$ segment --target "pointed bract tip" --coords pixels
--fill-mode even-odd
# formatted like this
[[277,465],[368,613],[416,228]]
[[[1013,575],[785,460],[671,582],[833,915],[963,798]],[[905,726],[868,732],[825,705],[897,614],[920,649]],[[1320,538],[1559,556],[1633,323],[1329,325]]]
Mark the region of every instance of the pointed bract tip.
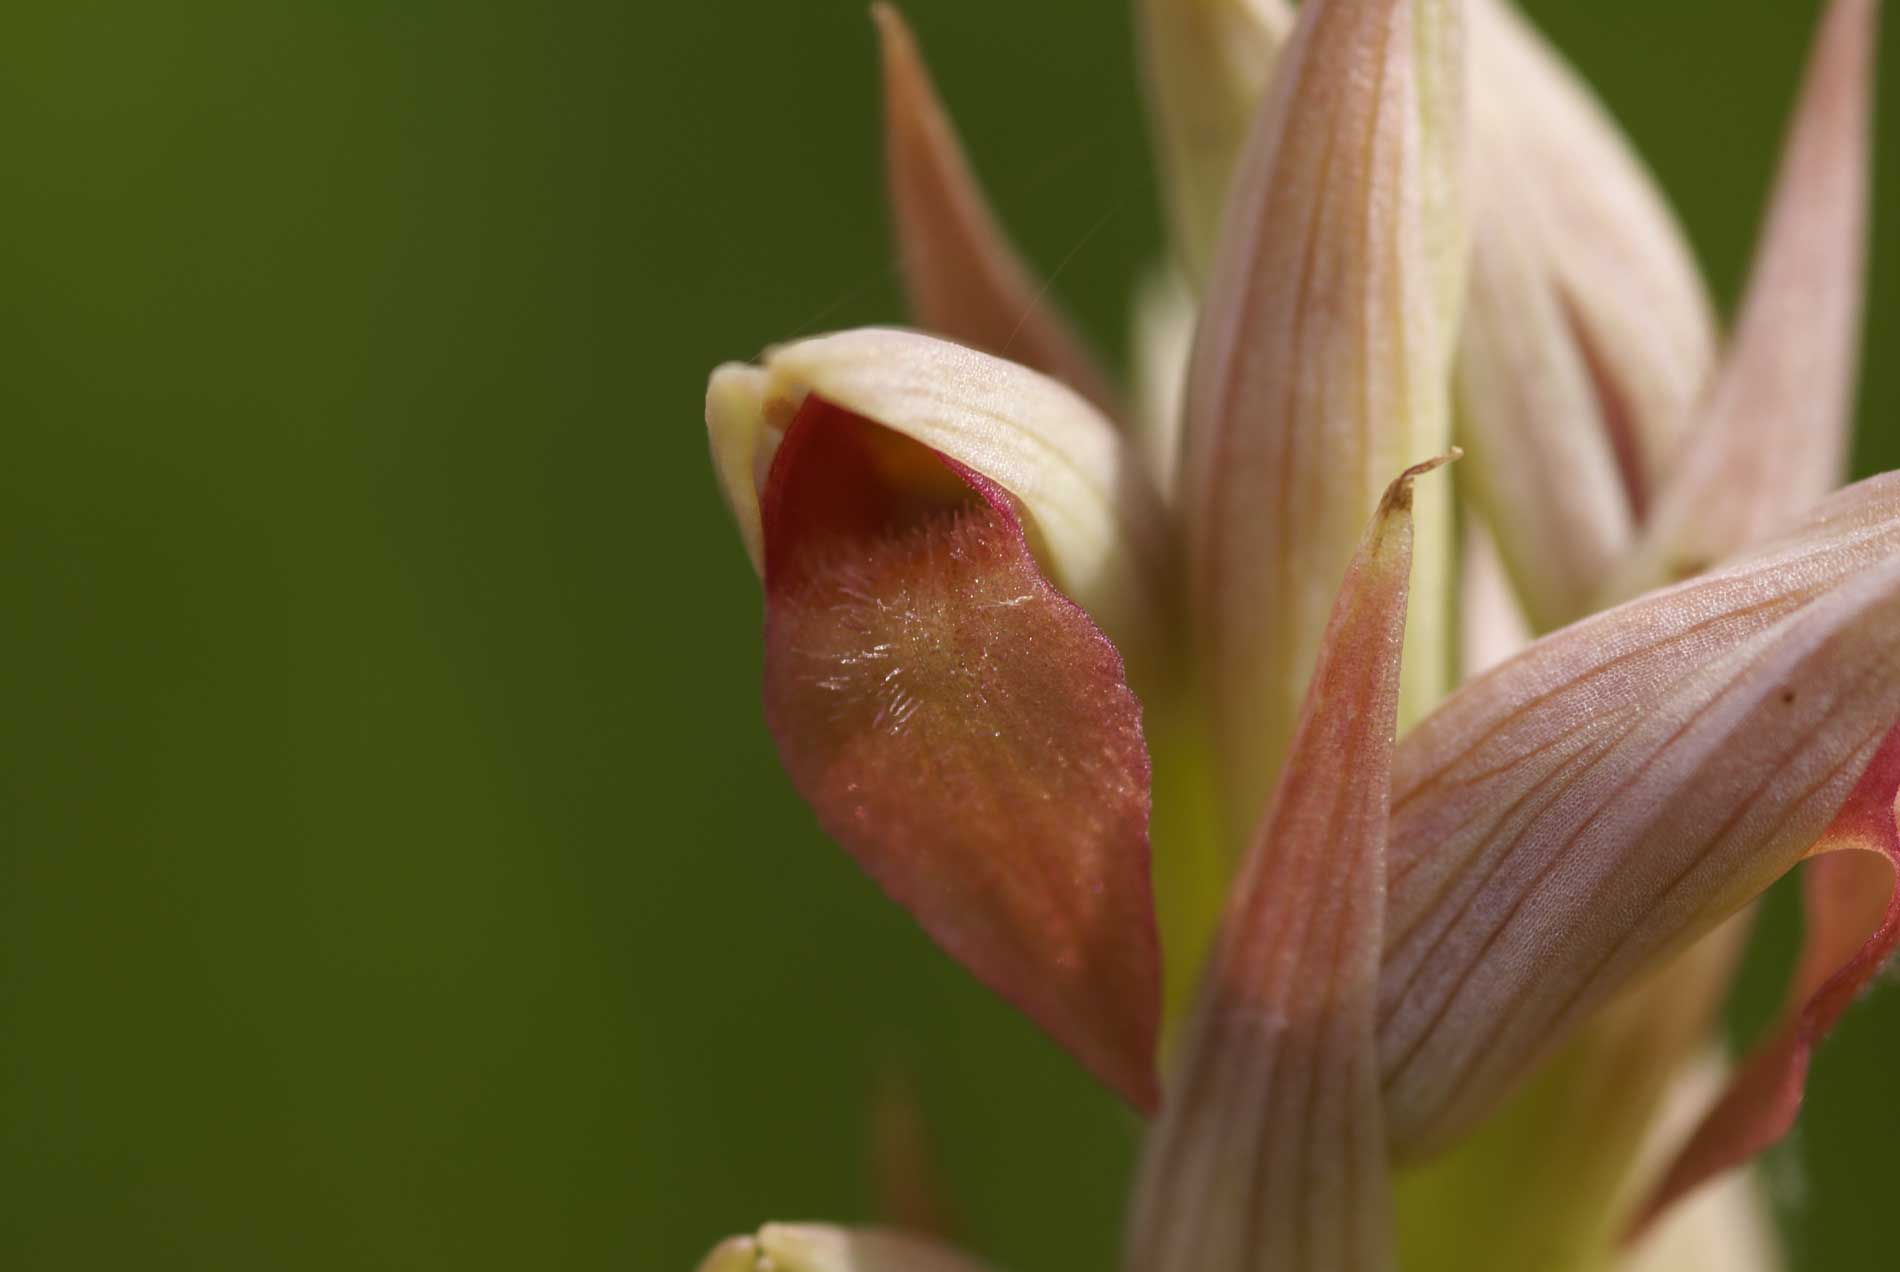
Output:
[[1383,496],[1379,511],[1381,517],[1391,513],[1409,511],[1412,505],[1414,481],[1420,477],[1463,458],[1463,448],[1452,446],[1444,453],[1410,466],[1391,482]]
[[1012,359],[1070,385],[1111,415],[1121,414],[1120,394],[1087,343],[1052,298],[1047,280],[1022,256],[992,209],[908,24],[896,8],[880,1],[870,9],[880,42],[887,191],[907,308],[917,326],[966,345]]

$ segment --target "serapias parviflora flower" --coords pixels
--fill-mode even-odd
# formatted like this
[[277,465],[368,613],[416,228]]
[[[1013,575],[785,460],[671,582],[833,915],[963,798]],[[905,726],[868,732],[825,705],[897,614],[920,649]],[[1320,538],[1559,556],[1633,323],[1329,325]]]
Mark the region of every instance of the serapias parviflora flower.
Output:
[[[1874,0],[1832,0],[1822,21],[1736,329],[1723,340],[1669,210],[1587,90],[1500,0],[1139,0],[1146,68],[1180,266],[1151,273],[1138,415],[1056,310],[988,207],[907,28],[880,5],[891,206],[916,332],[878,328],[799,341],[714,372],[706,412],[717,474],[765,593],[765,717],[789,776],[822,825],[937,941],[1143,1113],[1154,1116],[1126,1232],[1129,1272],[1524,1266],[1585,1269],[1661,1256],[1773,1267],[1771,1242],[1715,1247],[1671,1206],[1786,1133],[1813,1047],[1900,940],[1900,473],[1829,494],[1846,449],[1863,281]],[[1782,1021],[1715,1096],[1712,1022],[1756,895],[1805,861],[1807,945]],[[710,1255],[708,1272],[973,1268],[959,1256],[888,1233],[771,1226]],[[1420,1198],[1450,1214],[1474,1193],[1548,1222],[1433,1230]],[[1498,662],[1450,691],[1462,556],[1466,664]],[[1442,458],[1466,449],[1456,485],[1477,524],[1457,539]],[[1505,622],[1516,605],[1539,638],[1512,655]],[[1235,869],[1223,905],[1207,903],[1209,862]]]

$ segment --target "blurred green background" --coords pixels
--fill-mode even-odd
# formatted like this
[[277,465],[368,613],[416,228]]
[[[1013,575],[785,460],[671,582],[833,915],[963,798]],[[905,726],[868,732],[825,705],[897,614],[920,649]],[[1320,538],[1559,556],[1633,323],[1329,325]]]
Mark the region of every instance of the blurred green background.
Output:
[[[700,417],[705,372],[779,337],[898,315],[879,193],[872,35],[860,0],[500,3],[61,0],[0,15],[0,422],[0,1265],[9,1268],[688,1268],[711,1238],[770,1217],[870,1215],[869,1092],[884,1074],[906,1073],[933,1128],[955,1217],[971,1243],[1019,1272],[1111,1267],[1131,1127],[1059,1054],[936,955],[817,832],[779,774],[756,707],[758,596],[709,476]],[[1120,347],[1124,290],[1159,241],[1124,4],[1102,0],[911,0],[907,7],[1009,224],[1099,338]],[[1816,3],[1542,0],[1530,6],[1601,88],[1674,195],[1723,297],[1734,295]],[[1823,1053],[1803,1129],[1771,1170],[1805,1268],[1887,1267],[1900,996],[1888,988],[1857,1009]],[[1891,25],[1861,470],[1900,463],[1900,41]],[[1792,932],[1781,902],[1737,1018],[1761,1019]]]

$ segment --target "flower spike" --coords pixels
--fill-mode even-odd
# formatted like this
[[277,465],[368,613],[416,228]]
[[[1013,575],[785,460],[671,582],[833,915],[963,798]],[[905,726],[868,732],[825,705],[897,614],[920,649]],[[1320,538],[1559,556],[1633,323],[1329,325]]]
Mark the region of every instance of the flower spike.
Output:
[[1395,760],[1387,951],[1382,976],[1380,1039],[1394,1151],[1413,1158],[1445,1144],[1493,1107],[1527,1069],[1613,993],[1740,907],[1804,856],[1845,802],[1900,712],[1900,473],[1843,490],[1788,536],[1728,567],[1569,627],[1461,690],[1406,738]]
[[1834,0],[1820,27],[1733,340],[1686,443],[1681,464],[1661,495],[1638,552],[1620,572],[1611,590],[1615,597],[1687,576],[1784,524],[1839,481],[1852,420],[1865,281],[1874,49],[1879,0]]
[[[705,415],[716,473],[764,592],[764,716],[787,776],[821,826],[936,942],[1142,1113],[1152,1115],[1126,1233],[1127,1272],[1384,1272],[1405,1265],[1773,1270],[1779,1254],[1745,1173],[1702,1187],[1788,1132],[1815,1046],[1900,943],[1900,471],[1827,495],[1846,451],[1866,265],[1875,0],[1819,0],[1821,20],[1733,337],[1726,342],[1669,206],[1604,109],[1509,0],[1133,0],[1173,250],[1134,298],[1129,400],[1123,401],[992,213],[905,22],[878,0],[889,202],[910,309],[936,336],[875,328],[798,341],[713,374]],[[941,1212],[905,1193],[906,1232],[776,1224],[718,1246],[700,1272],[977,1272],[967,1258],[923,1238]],[[1780,1019],[1739,1066],[1720,1052],[1717,1023],[1762,890],[1801,866],[1808,926]],[[1449,486],[1413,481],[1450,455],[1471,446],[1457,588]],[[901,1118],[885,1129],[901,1166],[913,1152]],[[1173,1043],[1164,1096],[1156,1058],[1163,1025]]]
[[1347,571],[1280,784],[1230,900],[1217,950],[1205,978],[1167,1105],[1149,1140],[1134,1208],[1127,1266],[1134,1272],[1237,1272],[1289,1268],[1368,1270],[1391,1266],[1389,1196],[1373,1026],[1384,907],[1384,857],[1390,765],[1411,560],[1413,480],[1443,459],[1411,468],[1389,487]]
[[910,29],[893,5],[876,3],[871,11],[879,32],[883,65],[887,181],[904,285],[913,318],[922,327],[959,342],[1012,359],[1070,385],[1112,416],[1121,414],[1119,395],[1080,335],[1052,303],[992,213],[926,69]]
[[[763,369],[723,369],[709,392],[709,421],[723,472],[738,472],[741,441],[770,450],[762,492],[727,490],[737,508],[756,506],[766,595],[764,713],[786,771],[827,832],[956,959],[1032,1018],[1138,1109],[1155,1105],[1160,966],[1149,874],[1150,771],[1138,702],[1127,684],[1121,654],[1072,595],[1132,624],[1140,610],[1114,611],[1145,569],[1121,538],[1141,502],[1120,483],[1136,476],[1109,426],[1070,391],[1023,369],[909,332],[853,332],[772,351]],[[756,403],[761,422],[736,417],[745,403]]]
[[[1447,447],[1450,297],[1461,274],[1455,206],[1461,147],[1462,4],[1457,0],[1309,0],[1275,75],[1235,179],[1214,280],[1205,302],[1188,382],[1181,506],[1187,513],[1188,592],[1222,765],[1229,821],[1238,841],[1259,815],[1315,665],[1334,589],[1388,474]],[[1420,496],[1418,564],[1402,719],[1436,697],[1449,664],[1442,599],[1450,535],[1445,491]]]

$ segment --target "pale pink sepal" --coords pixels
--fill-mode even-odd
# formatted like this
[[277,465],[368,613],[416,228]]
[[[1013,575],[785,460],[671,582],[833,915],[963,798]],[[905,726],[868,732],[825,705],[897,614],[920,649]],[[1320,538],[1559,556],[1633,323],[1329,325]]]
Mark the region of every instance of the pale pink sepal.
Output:
[[[1631,545],[1635,522],[1612,432],[1606,421],[1588,361],[1577,343],[1570,303],[1556,280],[1538,227],[1519,205],[1524,197],[1497,195],[1476,203],[1470,291],[1453,380],[1458,437],[1471,453],[1459,483],[1485,521],[1495,528],[1512,577],[1536,630],[1549,630],[1587,614],[1606,577]],[[1497,186],[1522,184],[1522,173],[1486,171],[1483,180]],[[1480,118],[1509,110],[1505,102],[1481,98]],[[1495,145],[1479,154],[1495,159],[1509,151]]]
[[1723,362],[1633,558],[1616,575],[1607,600],[1694,573],[1784,524],[1840,481],[1851,431],[1865,287],[1874,48],[1879,0],[1834,0],[1818,33],[1737,325]]
[[1231,896],[1160,1118],[1148,1141],[1133,1210],[1126,1266],[1133,1272],[1266,1272],[1271,1269],[1358,1270],[1391,1266],[1390,1206],[1373,1026],[1384,903],[1384,853],[1389,774],[1410,566],[1412,479],[1430,463],[1408,472],[1391,486],[1346,573],[1281,781]]
[[700,1265],[698,1272],[985,1272],[984,1265],[938,1242],[890,1229],[844,1227],[804,1223],[764,1225],[755,1235],[729,1238],[713,1250]]
[[1693,405],[1705,387],[1715,360],[1717,324],[1694,255],[1658,185],[1594,93],[1509,0],[1472,0],[1474,135],[1473,201],[1491,225],[1508,221],[1534,242],[1541,268],[1536,284],[1546,288],[1570,327],[1570,345],[1592,376],[1596,408],[1590,421],[1615,457],[1629,502],[1640,519],[1679,445]]
[[903,281],[914,321],[921,327],[964,344],[1011,359],[1068,384],[1114,418],[1122,414],[1120,396],[1086,344],[1048,295],[1048,289],[1025,263],[992,212],[924,64],[911,31],[893,6],[881,3],[871,6],[882,48],[887,181]]
[[[1447,298],[1462,278],[1460,188],[1462,137],[1462,5],[1455,0],[1309,0],[1278,66],[1238,167],[1189,373],[1181,489],[1188,553],[1187,591],[1221,759],[1228,816],[1238,844],[1257,818],[1303,700],[1337,584],[1390,473],[1445,449],[1448,441],[1448,363],[1453,319]],[[1446,491],[1420,494],[1415,596],[1401,709],[1438,696],[1450,664],[1447,637],[1449,534]]]
[[1412,1157],[1448,1143],[1507,1095],[1524,1072],[1617,990],[1748,901],[1804,856],[1839,810],[1900,708],[1900,475],[1888,474],[1839,493],[1787,537],[1721,570],[1559,631],[1460,691],[1410,733],[1395,758],[1389,918],[1379,1033],[1394,1150]]
[[1751,1054],[1683,1148],[1638,1215],[1633,1231],[1639,1234],[1670,1207],[1704,1183],[1747,1160],[1785,1136],[1798,1115],[1813,1049],[1900,944],[1900,824],[1896,824],[1896,795],[1900,793],[1900,729],[1890,734],[1804,868],[1805,928],[1804,945],[1781,1021]]

